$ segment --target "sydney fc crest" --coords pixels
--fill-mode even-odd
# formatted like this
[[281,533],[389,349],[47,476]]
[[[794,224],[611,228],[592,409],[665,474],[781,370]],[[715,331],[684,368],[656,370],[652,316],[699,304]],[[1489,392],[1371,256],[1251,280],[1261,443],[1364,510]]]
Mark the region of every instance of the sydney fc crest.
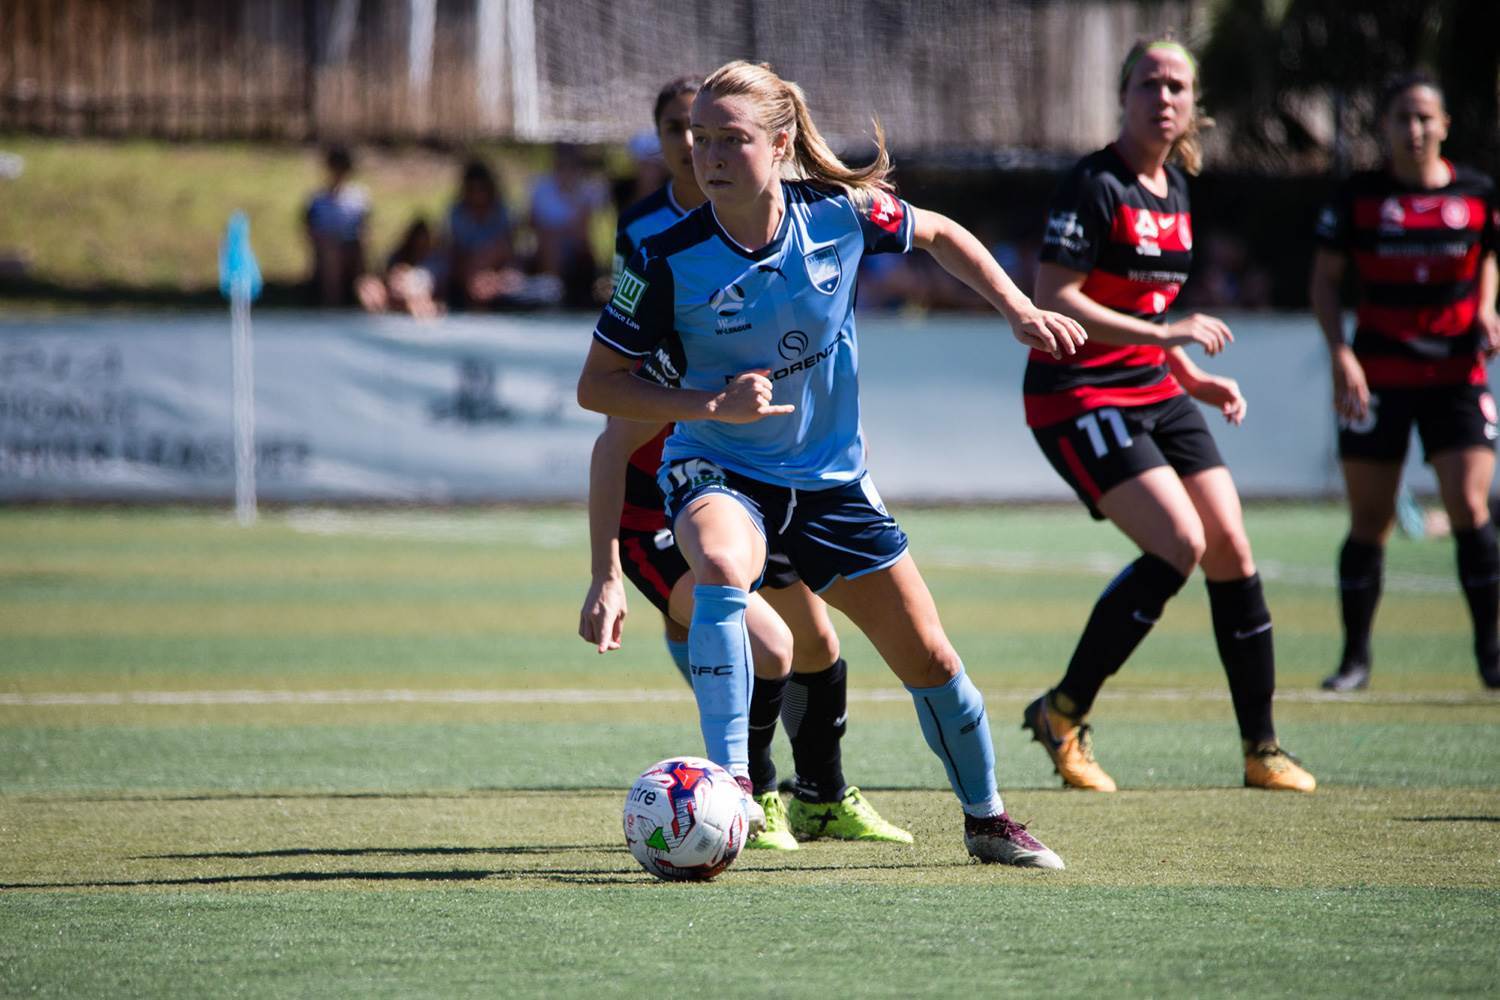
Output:
[[809,252],[804,257],[807,274],[812,285],[821,293],[832,295],[839,287],[842,275],[840,259],[835,245],[828,245]]

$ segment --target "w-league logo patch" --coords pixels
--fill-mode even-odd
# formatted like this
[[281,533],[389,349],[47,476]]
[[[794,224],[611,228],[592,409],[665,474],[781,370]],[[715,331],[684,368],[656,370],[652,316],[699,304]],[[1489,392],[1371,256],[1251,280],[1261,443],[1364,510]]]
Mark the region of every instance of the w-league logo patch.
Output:
[[646,281],[627,268],[622,268],[611,303],[616,308],[626,315],[633,316],[642,296],[648,285]]
[[837,290],[841,281],[841,265],[836,246],[830,245],[815,249],[803,256],[809,280],[819,292],[831,295]]

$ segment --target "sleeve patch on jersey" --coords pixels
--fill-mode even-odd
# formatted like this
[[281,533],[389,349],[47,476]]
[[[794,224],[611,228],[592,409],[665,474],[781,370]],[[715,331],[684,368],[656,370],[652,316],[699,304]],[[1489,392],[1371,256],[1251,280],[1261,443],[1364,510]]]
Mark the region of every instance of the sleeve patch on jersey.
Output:
[[884,191],[878,190],[874,193],[868,213],[871,222],[890,233],[894,234],[899,233],[904,217],[904,212],[899,201]]
[[1080,253],[1086,248],[1088,243],[1085,232],[1076,212],[1062,211],[1055,211],[1049,214],[1043,239],[1044,243],[1057,246],[1071,253]]
[[648,285],[646,281],[628,268],[622,268],[617,282],[615,291],[610,303],[627,316],[633,316]]

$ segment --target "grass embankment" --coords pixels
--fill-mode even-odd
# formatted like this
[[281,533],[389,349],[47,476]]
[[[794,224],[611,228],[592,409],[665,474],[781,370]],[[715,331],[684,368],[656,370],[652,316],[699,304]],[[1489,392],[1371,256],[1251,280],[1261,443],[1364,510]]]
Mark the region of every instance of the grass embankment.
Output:
[[[74,140],[0,135],[0,152],[17,154],[25,161],[20,178],[0,181],[0,258],[19,257],[26,265],[22,278],[0,276],[0,297],[35,306],[50,303],[176,305],[217,302],[217,247],[230,213],[243,209],[251,219],[252,241],[268,286],[265,304],[302,304],[300,288],[310,265],[302,223],[306,200],[324,183],[323,150],[313,146]],[[420,149],[389,150],[356,149],[357,181],[368,189],[373,209],[366,248],[372,265],[384,259],[410,221],[420,215],[440,225],[455,191],[464,155]],[[549,162],[545,148],[494,147],[478,151],[500,172],[513,218],[524,220],[530,179]],[[610,247],[612,217],[599,217],[595,243]]]

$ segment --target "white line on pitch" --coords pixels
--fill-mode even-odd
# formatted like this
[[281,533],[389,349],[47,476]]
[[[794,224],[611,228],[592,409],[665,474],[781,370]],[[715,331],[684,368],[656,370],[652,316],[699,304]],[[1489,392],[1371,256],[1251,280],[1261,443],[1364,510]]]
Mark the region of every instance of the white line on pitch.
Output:
[[[685,690],[501,689],[380,689],[304,690],[251,689],[235,690],[61,692],[12,693],[0,692],[0,707],[252,705],[496,704],[643,704],[692,702],[691,694]],[[1478,692],[1426,691],[1342,694],[1310,690],[1282,690],[1276,695],[1278,702],[1395,705],[1422,703],[1455,704],[1500,704],[1500,698]],[[1227,701],[1228,693],[1206,689],[1163,688],[1111,691],[1110,700],[1175,701]],[[894,689],[849,691],[849,701],[871,703],[908,701],[908,693]],[[1034,693],[992,690],[990,697],[995,700],[1029,699]]]

